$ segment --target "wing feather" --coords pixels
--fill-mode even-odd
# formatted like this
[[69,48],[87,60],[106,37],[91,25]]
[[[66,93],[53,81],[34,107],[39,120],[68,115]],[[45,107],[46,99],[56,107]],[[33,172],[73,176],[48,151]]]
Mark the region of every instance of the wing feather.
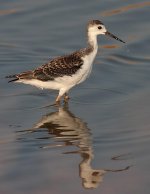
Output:
[[58,77],[62,77],[66,75],[68,76],[72,76],[74,74],[80,69],[83,64],[83,60],[80,57],[73,54],[72,55],[61,57],[51,60],[50,62],[45,64],[38,68],[33,71],[34,76],[35,78],[43,81],[52,80],[53,80]]
[[29,71],[23,72],[19,74],[8,76],[6,77],[9,78],[15,78],[11,80],[8,82],[16,81],[22,79],[29,79],[27,80],[33,79],[37,79],[42,81],[46,81],[53,80],[58,77],[68,76],[72,76],[74,74],[80,69],[83,64],[83,61],[80,55],[79,56],[79,52],[75,52],[70,55],[56,58],[45,64],[44,64],[41,66],[32,71]]

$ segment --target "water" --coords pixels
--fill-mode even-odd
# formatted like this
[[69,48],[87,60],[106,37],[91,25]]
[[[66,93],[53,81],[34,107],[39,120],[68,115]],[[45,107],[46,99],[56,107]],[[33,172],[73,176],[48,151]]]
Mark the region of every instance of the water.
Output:
[[[150,29],[149,23],[150,11],[150,3],[146,1],[108,1],[63,1],[14,0],[0,1],[0,21],[1,25],[0,34],[0,108],[0,193],[6,194],[43,193],[61,194],[78,193],[107,193],[111,194],[122,193],[149,194],[150,169],[149,165],[150,159],[149,151],[150,139],[150,123],[149,118],[150,112],[149,91],[150,77],[149,37]],[[56,107],[46,106],[53,102],[57,93],[52,91],[41,91],[26,85],[16,84],[8,84],[4,76],[35,68],[53,57],[71,52],[83,47],[86,41],[85,32],[85,27],[88,20],[93,18],[103,21],[109,30],[125,41],[126,44],[104,37],[99,38],[100,47],[91,76],[85,83],[73,89],[70,94],[71,98],[68,106]]]

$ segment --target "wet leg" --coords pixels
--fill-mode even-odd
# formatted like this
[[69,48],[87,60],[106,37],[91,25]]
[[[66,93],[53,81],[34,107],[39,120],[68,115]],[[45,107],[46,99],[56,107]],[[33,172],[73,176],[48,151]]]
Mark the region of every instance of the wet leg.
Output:
[[58,95],[56,99],[55,100],[55,104],[58,105],[60,104],[61,98],[63,96]]
[[68,102],[70,98],[69,97],[67,93],[65,93],[64,96],[64,102]]

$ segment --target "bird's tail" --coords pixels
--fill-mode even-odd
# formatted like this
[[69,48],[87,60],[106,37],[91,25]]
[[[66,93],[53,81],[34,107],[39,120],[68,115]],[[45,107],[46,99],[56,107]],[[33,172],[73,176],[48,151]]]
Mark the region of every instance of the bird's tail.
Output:
[[7,81],[9,82],[7,83],[12,82],[19,80],[19,77],[18,79],[17,75],[11,75],[4,77],[12,80]]
[[25,72],[18,74],[6,76],[6,78],[10,79],[12,79],[7,82],[13,82],[17,81],[21,79],[33,79],[33,72],[32,71],[28,71],[26,72]]

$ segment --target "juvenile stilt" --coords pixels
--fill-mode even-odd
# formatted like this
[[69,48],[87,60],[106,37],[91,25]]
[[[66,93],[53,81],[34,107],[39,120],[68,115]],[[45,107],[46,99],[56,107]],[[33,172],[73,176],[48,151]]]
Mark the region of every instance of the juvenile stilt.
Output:
[[68,94],[67,93],[70,89],[86,80],[91,72],[92,68],[93,62],[96,56],[98,48],[97,37],[99,35],[104,35],[109,36],[115,39],[124,43],[124,41],[123,41],[108,31],[107,30],[105,26],[101,21],[97,20],[91,20],[87,25],[87,47],[79,50],[67,55],[58,57],[53,59],[50,61],[40,66],[33,70],[28,71],[13,75],[8,76],[6,77],[10,79],[9,82],[13,82],[20,83],[29,84],[36,87],[44,89],[49,89],[58,90],[59,94],[55,100],[55,104],[60,104],[61,97],[64,96],[64,102],[68,102],[69,98]]

